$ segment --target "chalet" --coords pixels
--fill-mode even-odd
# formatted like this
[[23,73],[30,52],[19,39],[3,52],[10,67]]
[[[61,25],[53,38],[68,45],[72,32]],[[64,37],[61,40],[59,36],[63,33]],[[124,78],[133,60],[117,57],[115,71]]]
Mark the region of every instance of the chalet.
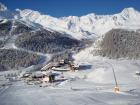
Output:
[[65,60],[63,59],[58,62],[51,62],[46,65],[42,68],[41,67],[41,71],[51,70],[55,71],[66,72],[64,71],[69,71],[73,70],[71,71],[79,70],[79,65],[74,63],[72,62],[74,61]]
[[72,71],[79,70],[79,65],[71,62],[70,64],[69,62],[69,65]]
[[55,77],[59,75],[58,73],[48,72],[42,80],[44,82],[48,82],[46,83],[50,82],[49,83],[55,82]]
[[65,64],[65,60],[63,59],[59,61],[59,65],[64,65]]
[[31,75],[32,77],[32,78],[36,79],[37,78],[44,78],[45,74],[44,74],[41,72],[36,72]]
[[59,63],[53,62],[51,62],[49,63],[42,68],[41,67],[41,71],[44,71],[52,69],[52,67],[56,67],[59,66]]

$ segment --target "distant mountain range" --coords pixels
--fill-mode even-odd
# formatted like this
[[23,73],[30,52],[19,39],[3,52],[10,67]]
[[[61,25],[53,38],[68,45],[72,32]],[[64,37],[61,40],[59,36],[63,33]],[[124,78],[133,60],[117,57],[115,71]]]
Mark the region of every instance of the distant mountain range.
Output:
[[16,11],[11,11],[6,8],[3,4],[0,4],[0,11],[1,9],[0,15],[0,19],[4,18],[8,19],[7,18],[17,19],[20,20],[25,21],[31,24],[33,22],[41,25],[47,29],[49,29],[65,33],[72,35],[75,38],[80,39],[91,38],[95,38],[104,34],[110,30],[114,28],[132,29],[135,30],[139,29],[140,25],[140,12],[131,7],[130,8],[126,8],[119,13],[111,15],[97,15],[94,13],[89,14],[84,16],[79,17],[77,16],[73,16],[57,18],[53,17],[49,15],[41,14],[40,12],[28,9],[21,10],[19,9],[14,10]]
[[[83,16],[79,17],[75,16],[56,18],[48,15],[44,15],[36,11],[28,9],[23,10],[17,9],[13,11],[9,10],[6,6],[0,3],[0,69],[5,70],[14,69],[20,67],[27,67],[33,65],[43,64],[52,61],[57,61],[63,59],[71,59],[73,54],[83,51],[84,56],[88,55],[88,53],[95,55],[106,56],[112,58],[121,58],[121,57],[134,59],[136,58],[140,58],[140,47],[139,49],[140,43],[140,12],[139,12],[133,8],[126,8],[121,12],[117,14],[111,15],[97,15],[93,13]],[[49,59],[47,54],[50,54]]]

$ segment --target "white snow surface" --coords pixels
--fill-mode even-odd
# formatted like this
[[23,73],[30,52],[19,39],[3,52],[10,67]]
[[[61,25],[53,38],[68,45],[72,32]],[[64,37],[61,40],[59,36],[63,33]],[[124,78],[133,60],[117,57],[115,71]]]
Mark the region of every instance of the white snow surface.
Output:
[[116,59],[111,59],[104,57],[97,56],[93,56],[92,51],[95,48],[91,47],[90,47],[82,51],[75,55],[74,54],[75,62],[81,64],[84,64],[82,63],[90,65],[89,64],[93,66],[89,73],[85,75],[87,75],[87,80],[94,81],[92,82],[99,83],[113,83],[114,79],[113,78],[113,73],[112,69],[113,67],[116,73],[116,77],[118,78],[118,82],[121,84],[132,84],[137,85],[137,83],[140,87],[139,79],[140,81],[140,77],[137,76],[136,77],[135,72],[140,70],[140,60],[128,60],[124,58]]
[[114,28],[120,28],[125,29],[136,30],[140,29],[140,12],[134,9],[133,7],[125,8],[119,13],[114,14],[110,15],[100,15],[93,13],[88,14],[80,17],[76,16],[61,17],[59,18],[53,17],[47,14],[43,14],[37,11],[35,11],[30,9],[26,9],[20,10],[22,9],[16,9],[15,11],[11,11],[7,10],[7,6],[6,8],[3,4],[0,4],[1,8],[0,9],[3,11],[0,11],[0,19],[6,19],[4,18],[11,19],[11,18],[13,19],[25,21],[27,23],[36,23],[44,27],[44,28],[60,32],[64,33],[69,34],[75,38],[78,39],[92,38],[94,39],[102,35],[103,35],[110,30]]
[[0,11],[6,11],[7,9],[7,7],[1,3],[0,4]]
[[140,29],[140,22],[139,24],[140,18],[140,12],[131,7],[130,8],[126,8],[121,12],[117,14],[109,15],[97,15],[94,13],[89,14],[84,16],[79,17],[77,16],[73,16],[57,18],[47,15],[42,14],[37,11],[29,10],[31,9],[26,9],[22,10],[18,9],[15,11],[19,12],[19,16],[25,21],[29,21],[37,23],[43,25],[44,27],[52,29],[58,31],[64,32],[69,34],[78,39],[87,38],[95,38],[104,34],[113,28],[119,28],[137,30],[135,29]]
[[[75,72],[65,72],[63,73],[64,77],[69,79],[65,81],[53,86],[54,85],[47,87],[40,87],[37,85],[28,85],[22,81],[13,82],[12,85],[0,87],[0,105],[40,105],[38,104],[45,105],[139,105],[140,103],[140,76],[136,75],[135,74],[136,71],[139,71],[140,65],[140,60],[130,60],[122,59],[114,60],[98,56],[92,56],[92,54],[87,54],[81,55],[86,51],[84,51],[74,56],[75,60],[75,62],[80,64],[81,65],[91,65],[91,68],[86,68],[82,70]],[[120,92],[116,94],[113,90],[115,86],[115,82],[113,76],[112,68],[114,68],[119,88],[120,88]]]
[[[135,72],[140,70],[140,60],[115,59],[109,59],[105,57],[93,56],[92,52],[95,48],[99,48],[98,45],[101,39],[98,39],[95,44],[91,47],[85,49],[74,56],[75,59],[75,63],[86,66],[82,70],[75,72],[66,72],[62,75],[69,80],[67,80],[55,86],[47,87],[40,87],[37,85],[27,85],[24,81],[20,81],[12,82],[12,85],[9,84],[9,80],[5,78],[5,74],[6,75],[10,73],[17,72],[16,70],[12,71],[4,72],[0,72],[0,105],[140,105],[140,76],[136,75]],[[16,12],[20,12],[15,14],[15,19],[20,19],[24,21],[29,22],[37,23],[43,26],[48,29],[54,30],[67,33],[78,39],[87,38],[95,38],[105,33],[113,28],[123,28],[135,30],[136,29],[140,29],[140,13],[132,8],[126,8],[120,13],[112,15],[97,15],[93,13],[81,17],[73,16],[57,18],[47,15],[43,15],[39,12],[27,9],[23,10],[16,9]],[[112,68],[114,68],[118,84],[120,90],[119,94],[115,94],[113,90],[115,86],[115,82],[114,80]],[[12,44],[14,40],[9,40],[9,44],[4,47],[8,48],[18,48]],[[21,69],[17,74],[21,72],[21,74],[25,72],[25,69]],[[47,59],[52,56],[46,55]],[[33,67],[27,69],[29,72]],[[32,54],[34,52],[28,51]],[[43,55],[45,54],[39,53],[37,53]]]
[[[110,60],[106,58],[96,57],[92,60],[92,62],[85,60],[83,62],[79,62],[79,63],[84,64],[92,64],[92,68],[90,69],[85,70],[76,72],[68,72],[64,73],[65,77],[69,78],[68,80],[63,82],[56,86],[46,87],[40,87],[36,85],[28,85],[25,83],[21,81],[14,82],[12,85],[3,87],[0,88],[0,105],[40,105],[38,104],[45,105],[139,105],[140,103],[140,99],[139,101],[140,95],[140,77],[136,76],[134,71],[139,69],[139,65],[137,65],[135,61],[123,60]],[[114,68],[115,70],[119,86],[121,91],[117,94],[113,92],[114,85],[114,81],[111,68],[110,68],[106,62],[110,62]],[[86,74],[86,78],[82,78],[85,76]]]

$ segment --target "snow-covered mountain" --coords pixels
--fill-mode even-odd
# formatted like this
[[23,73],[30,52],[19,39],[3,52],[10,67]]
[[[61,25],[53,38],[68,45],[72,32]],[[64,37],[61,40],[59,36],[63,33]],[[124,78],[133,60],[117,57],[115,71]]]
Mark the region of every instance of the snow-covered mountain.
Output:
[[7,7],[1,3],[0,4],[0,11],[6,11],[7,9]]
[[113,28],[117,28],[134,29],[139,29],[140,27],[140,22],[139,24],[140,18],[140,12],[131,7],[132,8],[126,8],[119,13],[118,14],[108,15],[97,15],[94,13],[89,14],[84,16],[79,17],[77,16],[73,16],[57,18],[53,17],[49,15],[41,14],[40,12],[28,9],[24,9],[24,10],[17,9],[11,13],[11,11],[7,10],[7,6],[6,8],[3,4],[0,4],[0,10],[1,10],[0,14],[0,18],[2,17],[9,18],[9,17],[11,18],[25,20],[23,21],[37,23],[45,27],[53,30],[70,34],[74,37],[79,39],[90,38],[94,38],[104,34]]
[[8,9],[4,4],[0,3],[0,20],[3,19],[13,19],[16,14],[16,11],[12,11],[8,10]]
[[36,11],[28,10],[30,9],[20,10],[18,8],[17,12],[18,11],[21,18],[21,19],[30,21],[41,24],[42,25],[45,27],[46,27],[59,31],[70,32],[78,34],[73,37],[79,38],[92,37],[99,36],[106,33],[107,32],[113,28],[118,28],[135,29],[140,28],[140,22],[139,24],[140,18],[140,13],[136,10],[133,8],[125,8],[123,11],[117,14],[111,15],[97,15],[93,13],[83,16],[80,17],[76,16],[63,17],[59,18],[52,17],[48,15],[43,15],[40,13]]

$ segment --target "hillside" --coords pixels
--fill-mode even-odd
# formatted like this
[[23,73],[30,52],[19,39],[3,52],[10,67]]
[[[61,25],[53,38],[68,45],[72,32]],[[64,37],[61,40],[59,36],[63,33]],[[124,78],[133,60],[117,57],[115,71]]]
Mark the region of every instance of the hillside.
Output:
[[53,17],[47,14],[41,14],[40,12],[31,10],[30,9],[18,10],[20,9],[16,10],[19,14],[17,14],[18,18],[19,16],[21,20],[35,22],[33,23],[37,23],[47,28],[61,32],[65,32],[71,34],[71,36],[72,36],[78,39],[92,38],[94,39],[104,34],[113,28],[114,28],[133,29],[135,29],[133,30],[139,29],[140,25],[139,20],[140,22],[140,12],[131,7],[127,8],[125,8],[119,13],[114,14],[110,15],[100,15],[93,13],[88,14],[83,16],[77,17],[79,16],[73,16],[63,17],[59,18]]
[[[46,14],[42,14],[41,12],[28,9],[22,9],[10,10],[4,5],[0,3],[0,105],[140,105],[140,12],[131,7],[123,9],[120,13],[108,15],[100,15],[92,13],[82,16],[72,16],[56,18]],[[32,4],[27,1],[27,4],[33,6],[38,10],[40,4],[34,5],[35,1],[31,0]],[[59,2],[56,6],[66,7],[59,0],[55,0]],[[15,1],[9,1],[9,6]],[[49,6],[54,9],[54,1],[53,6]],[[103,5],[108,3],[103,2]],[[25,5],[21,3],[22,6],[27,6]],[[75,0],[73,4],[76,4]],[[40,8],[43,8],[42,4]],[[72,6],[71,9],[75,9]],[[15,3],[13,6],[16,7]]]
[[26,67],[24,68],[31,66],[31,65],[35,65],[38,64],[41,59],[41,56],[39,56],[35,54],[31,54],[27,52],[23,51],[16,50],[12,49],[0,49],[0,71],[3,71],[11,69],[18,69],[20,67]]
[[[1,66],[1,70],[9,70],[14,68],[23,67],[29,67],[29,66],[38,64],[39,62],[44,63],[49,59],[47,55],[47,54],[51,54],[52,58],[53,59],[50,58],[51,61],[55,61],[53,60],[55,57],[55,60],[68,58],[70,57],[69,54],[73,52],[77,52],[81,49],[84,48],[86,43],[90,43],[89,42],[88,40],[82,41],[76,39],[67,34],[49,30],[45,29],[39,25],[37,24],[25,22],[21,20],[15,19],[1,19],[0,24],[0,44]],[[5,57],[5,61],[4,59]]]
[[97,40],[95,42],[92,46],[84,50],[83,52],[88,53],[94,54],[93,55],[93,56],[100,55],[104,57],[115,58],[122,58],[135,59],[139,59],[140,57],[140,33],[136,31],[121,29],[113,29],[111,30]]
[[73,49],[73,50],[77,48],[78,50],[78,47],[83,47],[84,45],[85,44],[80,41],[70,37],[67,36],[69,35],[62,34],[58,32],[52,32],[45,30],[38,30],[40,31],[32,32],[24,33],[17,38],[15,44],[19,47],[21,47],[25,49],[34,51],[38,52],[47,53],[53,53],[62,52],[69,49]]

